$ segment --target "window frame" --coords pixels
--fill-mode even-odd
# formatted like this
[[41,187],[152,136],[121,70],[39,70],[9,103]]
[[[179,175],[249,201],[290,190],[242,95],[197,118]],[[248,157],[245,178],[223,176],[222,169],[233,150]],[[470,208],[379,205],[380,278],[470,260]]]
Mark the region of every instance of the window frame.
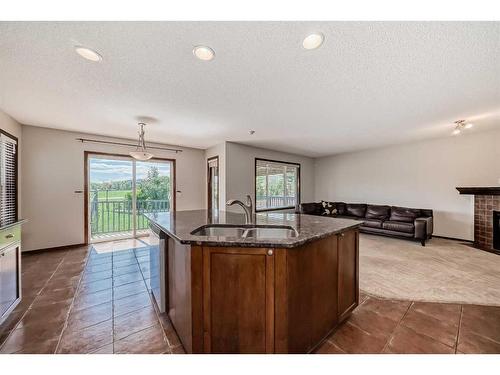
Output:
[[0,134],[2,134],[10,138],[16,142],[15,153],[15,222],[19,221],[19,141],[18,137],[15,136],[4,130],[0,128]]
[[[255,213],[294,209],[301,203],[301,185],[300,181],[301,177],[301,164],[299,163],[277,160],[261,158],[256,157],[254,163],[254,182],[253,180],[254,187],[255,209]],[[257,167],[258,161],[283,164],[288,165],[292,165],[297,167],[297,197],[296,206],[291,206],[275,208],[271,208],[257,209]]]

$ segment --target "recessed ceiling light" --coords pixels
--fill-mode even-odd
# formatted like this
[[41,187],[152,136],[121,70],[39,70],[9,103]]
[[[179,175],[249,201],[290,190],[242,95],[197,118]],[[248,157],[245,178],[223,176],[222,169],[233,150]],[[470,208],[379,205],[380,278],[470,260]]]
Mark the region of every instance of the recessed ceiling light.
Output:
[[321,46],[324,40],[324,35],[320,33],[315,33],[307,36],[303,41],[303,47],[308,50],[316,49],[317,48]]
[[82,46],[75,46],[75,50],[79,55],[88,60],[95,62],[99,62],[102,60],[102,56],[100,54],[93,50]]
[[454,129],[452,133],[454,135],[459,135],[461,132],[461,130],[457,128],[458,129]]
[[213,49],[209,47],[205,46],[195,46],[193,50],[193,54],[199,59],[201,60],[208,61],[212,60],[215,56],[215,53]]
[[475,125],[472,123],[466,123],[464,127],[467,129],[469,129],[473,127]]

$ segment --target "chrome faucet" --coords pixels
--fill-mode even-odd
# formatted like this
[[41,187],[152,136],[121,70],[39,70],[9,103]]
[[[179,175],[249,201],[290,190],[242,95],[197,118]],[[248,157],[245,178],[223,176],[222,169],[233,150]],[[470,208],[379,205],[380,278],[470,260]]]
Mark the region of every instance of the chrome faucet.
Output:
[[240,205],[243,209],[245,213],[245,220],[246,224],[252,224],[253,222],[252,217],[253,211],[253,207],[252,200],[250,195],[247,195],[247,200],[246,204],[239,200],[234,199],[228,200],[226,204],[227,206],[231,206],[235,204]]

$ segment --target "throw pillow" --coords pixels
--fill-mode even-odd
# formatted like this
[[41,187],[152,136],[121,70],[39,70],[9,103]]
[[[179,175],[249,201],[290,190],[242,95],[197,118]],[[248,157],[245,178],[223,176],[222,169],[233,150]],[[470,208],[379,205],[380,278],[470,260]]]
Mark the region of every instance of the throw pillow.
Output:
[[332,215],[337,214],[337,210],[334,202],[321,201],[322,207],[322,215]]

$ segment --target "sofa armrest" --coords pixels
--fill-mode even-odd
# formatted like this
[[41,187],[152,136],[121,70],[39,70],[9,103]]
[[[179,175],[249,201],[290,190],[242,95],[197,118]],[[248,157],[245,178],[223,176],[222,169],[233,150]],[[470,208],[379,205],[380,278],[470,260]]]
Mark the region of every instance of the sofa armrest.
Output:
[[414,220],[415,229],[415,238],[417,239],[424,240],[430,238],[433,232],[433,217],[419,217]]

